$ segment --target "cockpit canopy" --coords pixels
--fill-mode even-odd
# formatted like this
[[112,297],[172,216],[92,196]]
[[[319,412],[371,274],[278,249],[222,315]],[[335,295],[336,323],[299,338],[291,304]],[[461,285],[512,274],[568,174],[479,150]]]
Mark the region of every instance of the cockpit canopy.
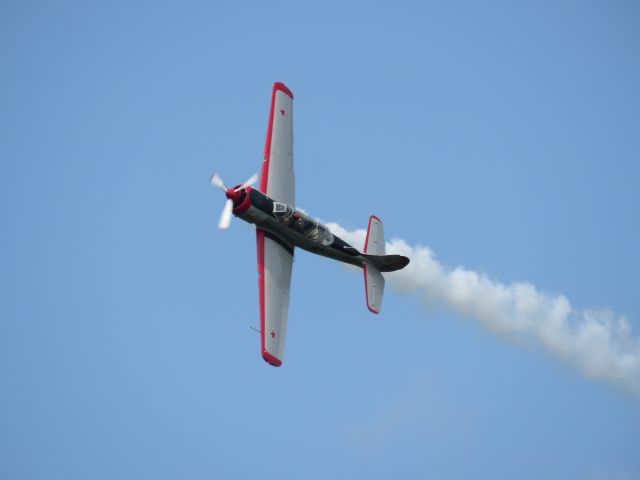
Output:
[[330,231],[322,224],[290,206],[283,203],[273,202],[273,213],[277,220],[282,224],[310,241],[317,242],[323,245],[329,245],[333,242],[334,238]]

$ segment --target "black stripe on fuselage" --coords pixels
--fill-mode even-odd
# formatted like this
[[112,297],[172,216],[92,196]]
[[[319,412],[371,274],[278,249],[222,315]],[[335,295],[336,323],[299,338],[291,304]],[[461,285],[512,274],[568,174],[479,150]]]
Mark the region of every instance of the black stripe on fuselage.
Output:
[[359,254],[358,250],[351,246],[340,238],[334,235],[334,241],[329,247],[334,249],[342,253],[344,253],[350,256],[358,256]]
[[[252,206],[273,218],[274,218],[273,209],[274,201],[258,190],[251,189],[249,194]],[[347,243],[345,241],[334,235],[333,243],[324,247],[325,248],[332,249],[351,257],[357,257],[359,254],[358,250],[352,247]],[[264,235],[273,240],[284,248],[288,252],[293,256],[293,247],[280,237],[266,230]]]
[[266,214],[273,217],[273,200],[272,200],[261,192],[254,189],[251,189],[249,194],[251,203],[254,207]]
[[264,232],[265,237],[270,239],[277,243],[279,245],[292,256],[294,255],[294,248],[282,239],[276,235],[266,230]]

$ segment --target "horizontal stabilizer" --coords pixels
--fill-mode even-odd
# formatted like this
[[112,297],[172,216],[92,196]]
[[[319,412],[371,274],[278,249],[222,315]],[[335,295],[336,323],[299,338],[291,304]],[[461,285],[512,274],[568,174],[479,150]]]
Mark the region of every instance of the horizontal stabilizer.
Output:
[[364,253],[370,255],[385,255],[385,246],[383,225],[380,219],[374,215],[371,215],[369,221],[364,248]]
[[402,269],[409,263],[409,259],[404,256],[395,254],[391,255],[386,255],[383,224],[379,218],[372,214],[369,221],[364,248],[364,252],[360,255],[364,259],[363,266],[367,306],[370,311],[376,314],[380,312],[381,308],[385,282],[381,272],[391,272]]
[[380,312],[381,308],[385,282],[384,278],[377,268],[365,261],[363,264],[363,269],[364,273],[366,300],[368,309],[373,313],[377,314]]

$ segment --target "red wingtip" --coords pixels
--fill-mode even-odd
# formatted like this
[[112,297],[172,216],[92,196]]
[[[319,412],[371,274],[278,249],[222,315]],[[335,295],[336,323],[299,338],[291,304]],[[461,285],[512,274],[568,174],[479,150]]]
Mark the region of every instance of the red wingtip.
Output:
[[279,367],[282,365],[282,361],[278,359],[274,356],[269,353],[265,350],[262,351],[262,356],[265,361],[269,364],[275,367]]
[[289,96],[292,100],[294,98],[293,94],[289,88],[283,83],[279,82],[275,82],[273,86],[274,91],[279,90],[283,92]]

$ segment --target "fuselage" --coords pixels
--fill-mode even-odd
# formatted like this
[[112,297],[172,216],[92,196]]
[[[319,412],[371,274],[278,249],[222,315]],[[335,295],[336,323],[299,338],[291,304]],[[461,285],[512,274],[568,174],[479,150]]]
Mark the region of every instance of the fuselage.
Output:
[[275,201],[263,193],[250,187],[243,187],[239,186],[228,190],[227,197],[234,201],[233,214],[245,221],[255,224],[259,228],[264,230],[266,235],[271,238],[293,254],[294,247],[298,247],[313,253],[356,266],[362,267],[364,259],[359,251],[332,233],[327,227],[316,220],[309,217],[292,206]]

